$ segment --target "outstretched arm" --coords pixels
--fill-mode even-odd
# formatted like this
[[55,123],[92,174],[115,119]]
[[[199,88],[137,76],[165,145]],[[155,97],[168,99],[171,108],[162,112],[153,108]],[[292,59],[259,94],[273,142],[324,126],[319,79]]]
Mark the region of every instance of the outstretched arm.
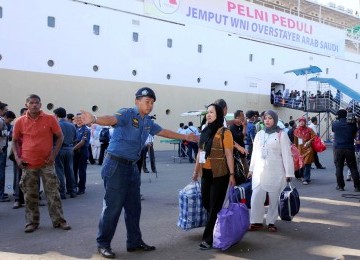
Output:
[[115,116],[111,115],[100,116],[98,117],[86,111],[82,110],[80,115],[75,116],[74,121],[75,124],[79,126],[95,123],[101,125],[111,126],[117,124],[117,119]]
[[197,142],[199,139],[200,138],[193,133],[185,135],[186,134],[180,134],[173,131],[167,129],[163,129],[156,135],[160,136],[173,139],[185,140],[191,142]]

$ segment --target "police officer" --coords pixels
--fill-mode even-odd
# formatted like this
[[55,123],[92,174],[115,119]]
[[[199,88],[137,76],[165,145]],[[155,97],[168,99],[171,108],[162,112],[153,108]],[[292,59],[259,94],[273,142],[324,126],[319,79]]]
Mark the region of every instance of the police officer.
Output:
[[78,189],[77,191],[77,195],[85,194],[86,184],[86,179],[87,161],[89,157],[90,135],[90,130],[85,124],[77,128],[76,141],[77,144],[73,147],[74,153],[74,162],[73,166],[75,182]]
[[97,117],[85,111],[79,116],[75,120],[77,124],[82,125],[92,123],[96,123],[100,125],[110,125],[114,127],[114,131],[108,148],[108,152],[103,164],[101,174],[104,182],[105,192],[97,239],[98,251],[104,258],[114,258],[115,255],[110,246],[122,210],[124,207],[125,221],[127,232],[127,251],[132,252],[137,250],[148,251],[156,250],[154,246],[147,245],[142,239],[139,223],[141,211],[140,188],[140,175],[136,163],[140,157],[142,148],[149,134],[156,135],[168,138],[192,141],[197,141],[198,138],[192,134],[187,135],[179,134],[170,130],[164,129],[154,122],[149,115],[153,108],[156,97],[154,91],[146,86],[136,91],[134,108],[123,108],[119,110],[113,115]]
[[333,133],[334,131],[334,158],[336,169],[337,186],[336,189],[340,191],[344,191],[345,184],[344,180],[343,171],[345,159],[351,172],[351,174],[354,184],[355,192],[360,192],[360,188],[359,173],[357,167],[354,146],[354,141],[357,130],[356,123],[347,123],[347,111],[344,109],[340,109],[337,113],[337,120],[333,123],[332,128]]

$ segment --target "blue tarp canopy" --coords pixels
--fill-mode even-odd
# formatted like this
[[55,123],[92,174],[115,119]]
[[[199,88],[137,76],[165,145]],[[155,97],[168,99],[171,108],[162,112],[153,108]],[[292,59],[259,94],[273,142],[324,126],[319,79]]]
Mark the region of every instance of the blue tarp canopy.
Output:
[[283,73],[293,73],[297,75],[297,76],[299,75],[303,75],[317,73],[323,72],[322,71],[319,67],[315,66],[311,66],[306,68],[302,68],[286,71]]
[[309,79],[307,80],[309,81],[314,81],[328,84],[332,86],[344,94],[348,96],[356,101],[360,102],[360,94],[356,91],[348,87],[342,83],[337,80],[333,78],[322,78],[314,77]]

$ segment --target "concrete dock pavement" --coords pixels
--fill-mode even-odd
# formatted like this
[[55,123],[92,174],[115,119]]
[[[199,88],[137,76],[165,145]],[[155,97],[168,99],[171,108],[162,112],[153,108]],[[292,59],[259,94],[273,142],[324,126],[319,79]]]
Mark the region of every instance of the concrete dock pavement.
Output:
[[[306,186],[297,180],[293,180],[301,195],[301,208],[299,214],[290,222],[279,220],[276,224],[279,230],[276,234],[265,231],[247,232],[242,241],[225,252],[215,249],[204,251],[199,250],[198,245],[201,241],[203,228],[183,232],[176,226],[178,215],[178,190],[190,183],[194,165],[184,161],[173,161],[173,151],[155,151],[158,178],[152,173],[142,175],[141,192],[145,198],[142,202],[141,228],[144,241],[148,244],[156,246],[157,250],[150,252],[139,252],[127,253],[126,248],[126,231],[122,214],[111,246],[118,259],[278,259],[360,259],[360,199],[343,198],[341,194],[355,194],[352,182],[346,182],[345,192],[336,191],[335,171],[331,147],[319,155],[321,163],[328,168],[324,170],[312,169],[312,183]],[[6,170],[6,192],[10,194],[11,202],[0,202],[0,259],[102,259],[98,253],[95,240],[104,190],[100,174],[101,165],[88,165],[87,189],[85,194],[63,200],[64,215],[73,230],[65,231],[53,228],[46,207],[41,207],[41,219],[39,229],[32,233],[24,233],[24,208],[13,209],[12,187],[7,187],[13,181],[12,165],[10,161]]]

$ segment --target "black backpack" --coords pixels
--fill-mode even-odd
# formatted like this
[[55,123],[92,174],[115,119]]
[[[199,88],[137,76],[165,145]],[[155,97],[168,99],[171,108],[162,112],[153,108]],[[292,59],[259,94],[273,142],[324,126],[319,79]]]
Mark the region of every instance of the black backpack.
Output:
[[110,140],[110,135],[109,128],[105,127],[101,129],[99,136],[99,141],[103,143],[108,143]]

